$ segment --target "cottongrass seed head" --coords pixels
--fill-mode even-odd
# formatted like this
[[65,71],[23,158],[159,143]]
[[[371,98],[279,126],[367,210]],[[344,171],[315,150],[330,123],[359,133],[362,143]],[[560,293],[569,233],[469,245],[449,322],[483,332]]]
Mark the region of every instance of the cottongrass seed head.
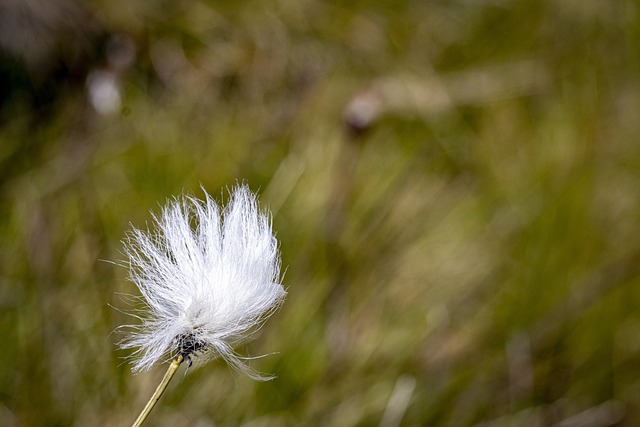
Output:
[[233,346],[256,331],[283,301],[287,293],[280,282],[280,259],[278,243],[272,231],[269,213],[260,211],[255,195],[245,185],[239,185],[232,189],[228,205],[222,209],[205,191],[205,201],[189,196],[169,201],[163,209],[160,217],[153,216],[156,232],[133,229],[125,242],[125,252],[129,259],[130,278],[141,291],[144,308],[131,314],[140,319],[141,324],[125,326],[129,333],[119,346],[124,349],[135,348],[131,358],[134,372],[148,369],[157,362],[163,362],[181,354],[190,365],[194,356],[199,362],[220,356],[232,367],[256,379],[266,379],[248,367],[234,351]]

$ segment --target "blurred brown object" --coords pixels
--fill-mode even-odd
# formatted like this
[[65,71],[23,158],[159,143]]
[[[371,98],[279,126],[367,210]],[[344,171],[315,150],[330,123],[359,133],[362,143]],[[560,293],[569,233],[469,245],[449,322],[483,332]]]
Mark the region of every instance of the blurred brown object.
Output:
[[541,92],[551,85],[549,73],[539,61],[523,60],[516,62],[487,66],[441,76],[432,71],[423,75],[394,75],[384,76],[373,80],[363,89],[354,94],[344,110],[343,120],[350,134],[356,138],[374,126],[380,118],[386,115],[398,115],[427,117],[449,111],[460,106],[481,105],[498,100],[530,95]]

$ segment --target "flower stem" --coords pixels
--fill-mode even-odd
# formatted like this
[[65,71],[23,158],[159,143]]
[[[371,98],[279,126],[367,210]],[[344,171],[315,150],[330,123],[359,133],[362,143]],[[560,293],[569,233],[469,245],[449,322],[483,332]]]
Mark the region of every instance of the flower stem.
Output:
[[141,426],[148,416],[151,411],[159,400],[181,363],[183,362],[184,358],[182,354],[178,354],[173,360],[167,370],[162,380],[138,417],[132,426],[133,427],[137,427]]

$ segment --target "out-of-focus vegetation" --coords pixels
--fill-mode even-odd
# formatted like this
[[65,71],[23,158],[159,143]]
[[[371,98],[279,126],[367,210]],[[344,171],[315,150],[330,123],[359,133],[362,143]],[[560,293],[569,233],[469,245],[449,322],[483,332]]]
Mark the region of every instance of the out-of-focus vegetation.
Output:
[[110,306],[124,308],[120,294],[136,294],[125,269],[108,262],[123,260],[120,241],[132,224],[140,228],[166,199],[184,192],[202,195],[201,186],[224,199],[227,187],[242,179],[261,194],[261,203],[271,208],[282,251],[289,296],[281,311],[240,352],[251,356],[277,352],[250,364],[278,377],[262,384],[232,373],[220,362],[190,371],[173,383],[148,423],[159,426],[566,426],[639,425],[640,413],[640,8],[632,1],[572,0],[350,2],[328,1],[92,1],[79,6],[69,1],[9,0],[0,9],[3,84],[0,111],[0,366],[0,426],[128,425],[134,419],[159,380],[165,367],[133,376],[115,344],[121,338],[112,330],[132,320]]

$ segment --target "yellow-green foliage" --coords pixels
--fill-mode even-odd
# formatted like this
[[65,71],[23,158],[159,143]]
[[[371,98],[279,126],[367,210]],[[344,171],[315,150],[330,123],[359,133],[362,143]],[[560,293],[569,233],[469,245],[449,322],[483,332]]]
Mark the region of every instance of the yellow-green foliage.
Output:
[[[122,426],[132,422],[159,380],[164,367],[133,376],[115,344],[121,337],[113,329],[132,320],[112,307],[124,308],[123,294],[137,294],[124,269],[106,261],[124,261],[121,240],[131,225],[145,229],[150,210],[158,213],[167,198],[186,192],[202,197],[201,185],[220,200],[237,180],[246,181],[274,213],[273,226],[281,243],[288,300],[240,354],[278,353],[248,362],[259,371],[276,374],[274,382],[258,383],[231,372],[221,361],[177,376],[148,422],[158,426],[489,426],[606,425],[618,421],[631,427],[640,423],[640,38],[640,9],[631,1],[575,0],[348,2],[291,1],[97,1],[89,4],[106,25],[132,34],[139,48],[136,66],[124,78],[122,107],[111,117],[92,114],[78,93],[65,93],[50,117],[40,122],[23,106],[0,127],[0,365],[0,426]],[[351,122],[362,115],[371,120],[370,129],[351,129],[344,120]]]

